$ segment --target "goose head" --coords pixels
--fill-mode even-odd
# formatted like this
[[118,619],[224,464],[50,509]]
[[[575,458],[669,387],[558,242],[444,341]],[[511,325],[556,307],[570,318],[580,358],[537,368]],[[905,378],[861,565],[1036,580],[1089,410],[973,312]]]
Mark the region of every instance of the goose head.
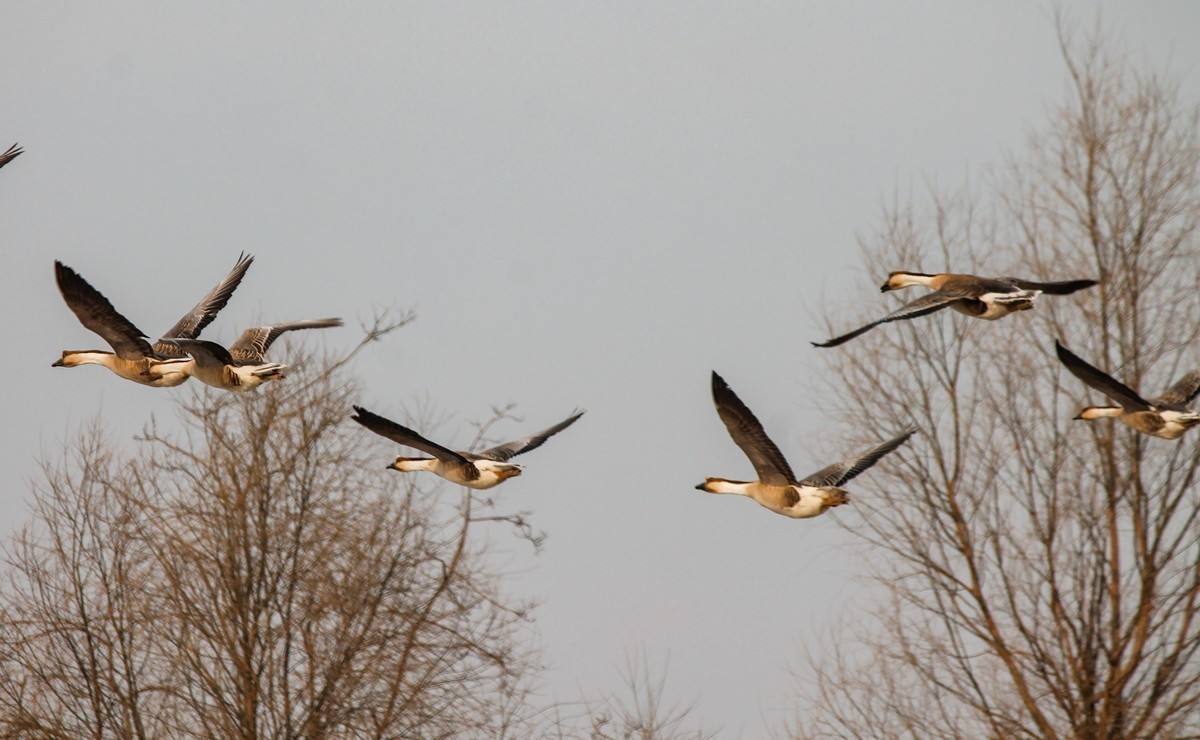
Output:
[[889,274],[887,279],[880,288],[881,293],[917,285],[928,285],[930,279],[936,276],[921,273],[917,273],[902,271],[894,271]]

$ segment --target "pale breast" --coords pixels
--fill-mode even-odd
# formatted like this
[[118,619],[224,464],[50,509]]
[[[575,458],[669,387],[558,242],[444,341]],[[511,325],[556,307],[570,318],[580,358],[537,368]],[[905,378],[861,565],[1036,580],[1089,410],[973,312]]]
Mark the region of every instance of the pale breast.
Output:
[[799,497],[794,487],[790,486],[779,486],[771,485],[760,482],[753,482],[748,488],[749,496],[761,505],[774,511],[781,512],[795,504]]

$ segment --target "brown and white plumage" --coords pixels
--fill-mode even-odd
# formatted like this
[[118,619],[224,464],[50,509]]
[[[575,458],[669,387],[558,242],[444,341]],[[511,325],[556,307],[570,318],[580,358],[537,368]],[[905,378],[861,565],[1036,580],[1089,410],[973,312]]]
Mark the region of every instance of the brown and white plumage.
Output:
[[2,154],[0,154],[0,169],[18,156],[23,153],[23,149],[18,146],[15,142],[11,147]]
[[839,487],[871,467],[883,457],[896,449],[916,432],[914,427],[864,453],[846,458],[797,481],[786,459],[775,444],[767,435],[760,422],[720,376],[712,372],[712,394],[717,411],[734,441],[750,460],[758,476],[757,481],[735,481],[711,477],[695,488],[714,494],[735,494],[747,496],[774,512],[794,518],[815,517],[830,508],[849,502],[848,493]]
[[855,330],[823,342],[812,342],[816,347],[833,347],[850,340],[881,324],[923,316],[948,307],[973,317],[988,320],[998,319],[1013,312],[1032,309],[1035,298],[1041,294],[1064,295],[1096,285],[1097,281],[1088,279],[1054,282],[1036,282],[1013,277],[989,278],[965,274],[929,274],[898,271],[891,273],[881,288],[881,293],[917,285],[929,287],[934,291],[905,305],[881,318]]
[[1169,440],[1177,439],[1190,428],[1200,424],[1200,414],[1187,405],[1200,393],[1200,371],[1190,372],[1165,391],[1159,398],[1143,399],[1138,393],[1114,378],[1091,365],[1073,353],[1056,340],[1056,352],[1060,360],[1069,371],[1087,385],[1117,402],[1120,406],[1088,406],[1081,410],[1075,419],[1092,420],[1103,418],[1117,418],[1129,426],[1141,432]]
[[340,317],[315,320],[306,320],[254,327],[245,330],[233,344],[226,348],[215,342],[205,340],[164,338],[164,342],[177,345],[196,361],[192,375],[209,386],[236,391],[252,391],[266,381],[282,379],[287,365],[267,361],[265,354],[274,341],[286,332],[304,329],[338,327],[344,325]]
[[521,466],[508,462],[512,458],[541,446],[548,438],[562,431],[579,419],[585,411],[577,410],[565,420],[537,433],[478,452],[456,452],[429,440],[410,429],[358,406],[354,406],[355,415],[350,418],[373,432],[405,446],[414,448],[433,456],[429,458],[398,457],[386,467],[402,472],[428,471],[454,483],[477,489],[487,489],[521,473]]
[[[152,347],[147,340],[147,336],[114,308],[104,296],[71,268],[56,260],[55,267],[56,281],[66,303],[84,326],[102,337],[115,351],[91,350],[66,350],[52,367],[73,367],[86,364],[102,364],[123,378],[155,387],[173,387],[185,382],[196,364],[176,348],[160,341]],[[182,317],[170,331],[186,338],[196,337],[226,304],[253,261],[253,257],[242,254],[229,274],[190,311]]]

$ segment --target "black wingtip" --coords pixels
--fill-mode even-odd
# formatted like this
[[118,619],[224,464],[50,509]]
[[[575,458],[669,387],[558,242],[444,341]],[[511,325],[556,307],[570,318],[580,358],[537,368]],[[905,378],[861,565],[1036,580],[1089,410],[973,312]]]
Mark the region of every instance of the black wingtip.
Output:
[[1069,281],[1065,287],[1068,294],[1081,290],[1093,287],[1099,284],[1100,280],[1090,279],[1080,279],[1082,280]]
[[855,332],[826,340],[822,342],[809,342],[812,346],[820,348],[828,348],[838,346],[863,333],[868,329],[873,327],[868,327],[861,331]]
[[23,149],[18,143],[14,143],[9,149],[2,153],[0,153],[0,167],[2,167],[10,162],[25,151]]
[[1055,348],[1056,354],[1061,361],[1068,362],[1073,359],[1075,359],[1075,355],[1057,338],[1055,340]]
[[[92,287],[81,275],[71,268],[58,260],[55,260],[55,278],[61,292],[71,289],[74,291],[87,290]],[[69,288],[69,284],[75,284]]]
[[1047,283],[1030,282],[1027,286],[1021,286],[1040,290],[1044,293],[1052,295],[1066,295],[1098,285],[1100,281],[1093,279],[1081,279]]

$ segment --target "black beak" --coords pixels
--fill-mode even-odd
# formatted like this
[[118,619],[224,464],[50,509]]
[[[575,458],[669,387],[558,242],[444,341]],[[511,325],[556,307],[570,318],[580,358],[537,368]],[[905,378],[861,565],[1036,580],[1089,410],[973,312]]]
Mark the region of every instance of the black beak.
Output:
[[880,292],[887,292],[891,290],[891,289],[887,282],[885,282],[880,288]]
[[63,361],[60,359],[52,363],[51,367],[59,367],[64,366]]
[[693,487],[697,490],[706,491],[706,483],[702,483],[695,486]]

